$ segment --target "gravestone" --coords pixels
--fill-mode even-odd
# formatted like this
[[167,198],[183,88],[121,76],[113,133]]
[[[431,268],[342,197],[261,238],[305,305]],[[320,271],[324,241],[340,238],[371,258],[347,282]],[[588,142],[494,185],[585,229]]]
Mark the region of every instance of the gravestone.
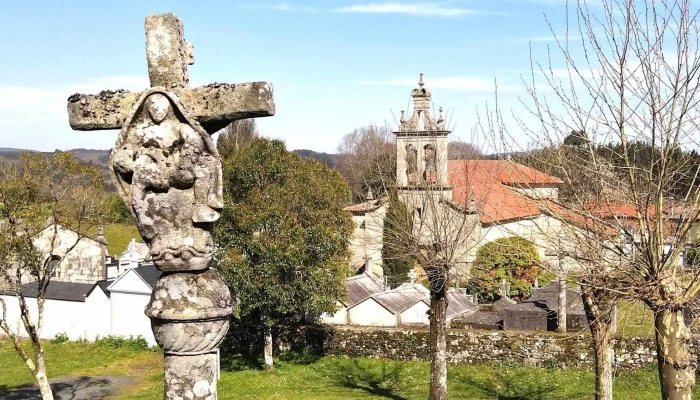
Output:
[[194,63],[193,48],[184,38],[182,21],[173,14],[148,15],[145,22],[147,62],[151,88],[142,92],[104,91],[94,95],[74,94],[68,100],[69,121],[72,128],[78,130],[121,129],[110,157],[110,171],[119,192],[134,216],[140,233],[150,248],[149,258],[163,273],[155,285],[145,313],[150,317],[155,338],[164,352],[164,399],[217,399],[216,383],[218,367],[217,351],[228,330],[233,301],[226,284],[215,269],[210,268],[213,253],[212,228],[223,206],[221,161],[210,135],[237,119],[271,116],[275,113],[272,85],[264,82],[233,84],[213,84],[191,89],[187,67]]

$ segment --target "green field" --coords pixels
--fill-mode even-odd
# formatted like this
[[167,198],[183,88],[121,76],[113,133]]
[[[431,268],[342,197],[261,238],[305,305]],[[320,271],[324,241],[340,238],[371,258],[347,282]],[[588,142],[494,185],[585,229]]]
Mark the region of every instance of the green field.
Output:
[[[120,255],[126,248],[131,239],[136,239],[137,242],[142,240],[140,235],[135,225],[131,224],[108,224],[104,226],[104,236],[107,243],[107,248],[109,255]],[[96,236],[97,231],[97,227],[95,226],[87,233],[92,236]]]
[[[300,399],[319,400],[342,399],[426,399],[429,365],[424,362],[398,362],[378,360],[327,357],[319,360],[277,361],[277,370],[271,373],[253,369],[239,370],[224,366],[219,384],[219,399]],[[517,399],[524,400],[565,399],[592,399],[593,372],[588,371],[506,366],[481,364],[477,366],[461,365],[450,367],[449,384],[450,399]],[[162,354],[155,352],[123,348],[111,348],[94,344],[68,343],[53,344],[46,342],[49,377],[66,375],[77,376],[121,375],[138,378],[137,384],[122,389],[117,400],[162,399],[161,382]],[[656,371],[651,369],[632,372],[620,372],[615,379],[616,399],[658,399],[658,384]],[[19,386],[33,381],[8,341],[0,341],[0,395]]]

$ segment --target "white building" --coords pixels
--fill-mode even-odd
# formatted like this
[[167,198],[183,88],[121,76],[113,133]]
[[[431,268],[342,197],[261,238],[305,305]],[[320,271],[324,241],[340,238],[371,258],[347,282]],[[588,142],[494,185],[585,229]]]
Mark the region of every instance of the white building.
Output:
[[[153,286],[162,273],[151,264],[143,264],[135,268],[129,268],[115,279],[103,280],[91,284],[56,281],[51,281],[47,288],[45,297],[43,327],[39,336],[44,339],[52,339],[58,334],[66,334],[70,340],[86,339],[91,340],[107,336],[134,337],[143,336],[150,345],[156,345],[151,329],[150,320],[143,312],[149,300]],[[12,331],[22,336],[26,336],[20,316],[18,299],[14,294],[7,293],[0,296],[7,303],[7,321]],[[37,287],[36,282],[22,285],[21,292],[27,300],[31,315],[35,322],[38,315],[36,303]]]
[[355,276],[350,277],[346,279],[346,285],[347,299],[336,302],[337,311],[332,314],[322,314],[321,316],[307,315],[307,322],[315,322],[332,325],[343,325],[348,324],[348,308],[352,307],[372,295],[384,291],[384,285],[381,279],[365,271],[365,272]]
[[[429,326],[430,297],[429,290],[419,283],[405,283],[394,289],[375,293],[347,308],[347,323],[351,325],[386,327],[409,326]],[[454,289],[447,292],[448,301],[447,320],[448,325],[452,319],[470,314],[478,310],[478,306],[472,302],[470,297],[465,294],[463,290]]]

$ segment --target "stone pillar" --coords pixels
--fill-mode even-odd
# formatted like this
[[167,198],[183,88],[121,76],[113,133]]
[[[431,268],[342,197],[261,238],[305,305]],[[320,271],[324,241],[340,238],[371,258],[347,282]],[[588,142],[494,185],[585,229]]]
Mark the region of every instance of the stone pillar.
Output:
[[217,350],[229,329],[229,317],[232,312],[232,300],[226,284],[215,269],[208,268],[204,271],[182,272],[172,272],[163,274],[154,287],[151,299],[146,309],[146,314],[151,318],[153,331],[157,342],[164,352],[164,399],[169,400],[183,399],[204,400],[215,400],[217,396],[216,386],[218,363]]

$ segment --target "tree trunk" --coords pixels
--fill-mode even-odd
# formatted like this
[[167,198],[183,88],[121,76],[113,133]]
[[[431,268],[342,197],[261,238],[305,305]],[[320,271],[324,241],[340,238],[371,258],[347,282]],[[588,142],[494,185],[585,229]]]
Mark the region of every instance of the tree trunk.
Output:
[[446,289],[444,281],[434,287],[431,283],[431,290],[430,313],[430,383],[429,400],[447,400],[447,364],[446,355],[447,351],[446,344],[447,340],[446,313],[447,306]]
[[584,308],[593,342],[595,362],[595,400],[613,400],[613,387],[614,351],[612,347],[612,337],[616,324],[616,303],[614,294],[596,286],[581,285],[581,291]]
[[613,367],[614,351],[611,342],[612,326],[608,325],[607,331],[597,329],[592,331],[594,348],[596,377],[595,378],[595,400],[613,400]]
[[36,354],[35,374],[35,378],[37,383],[43,400],[54,400],[54,398],[48,379],[46,372],[45,364],[43,354],[43,349],[40,349]]
[[559,279],[558,311],[557,316],[557,331],[561,333],[567,333],[567,301],[566,290],[567,288],[565,279],[563,277]]
[[264,349],[264,359],[265,365],[264,367],[266,371],[270,371],[274,370],[273,357],[273,343],[271,327],[265,325],[264,336],[264,342],[265,340]]
[[668,309],[655,312],[655,324],[658,366],[662,400],[691,400],[695,383],[695,369],[691,363],[692,358],[688,345],[690,341],[690,333],[684,321],[682,310],[673,310]]

